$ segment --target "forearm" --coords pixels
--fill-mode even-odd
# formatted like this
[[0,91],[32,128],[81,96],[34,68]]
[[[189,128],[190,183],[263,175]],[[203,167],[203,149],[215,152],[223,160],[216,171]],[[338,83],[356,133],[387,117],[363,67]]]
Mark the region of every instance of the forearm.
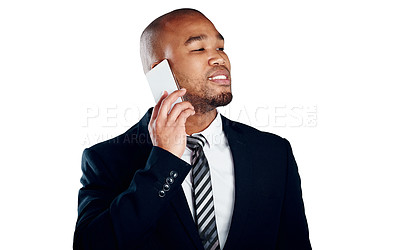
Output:
[[[157,220],[161,215],[164,208],[172,197],[183,181],[190,169],[190,165],[168,152],[158,147],[153,147],[144,169],[136,171],[129,187],[123,192],[119,194],[114,192],[108,182],[93,173],[99,172],[107,166],[92,166],[95,165],[101,165],[101,162],[94,160],[90,152],[86,152],[88,158],[82,167],[84,175],[84,185],[79,194],[79,217],[75,234],[74,245],[75,249],[96,249],[133,248],[138,247],[146,242],[146,237],[154,231]],[[164,187],[167,177],[172,178],[173,183],[169,184],[169,188]],[[170,176],[172,171],[176,172],[175,177]],[[165,191],[159,192],[164,189],[169,191]]]

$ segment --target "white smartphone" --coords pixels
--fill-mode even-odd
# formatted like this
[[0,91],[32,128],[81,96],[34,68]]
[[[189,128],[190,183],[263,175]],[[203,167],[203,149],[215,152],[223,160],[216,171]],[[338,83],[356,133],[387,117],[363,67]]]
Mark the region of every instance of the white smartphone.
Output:
[[[173,73],[170,67],[167,59],[165,59],[157,65],[146,74],[147,79],[149,84],[154,98],[156,103],[157,103],[165,90],[170,94],[174,91],[180,89],[178,82],[177,82]],[[175,104],[183,101],[181,97],[179,97],[176,102],[172,104],[171,109]]]

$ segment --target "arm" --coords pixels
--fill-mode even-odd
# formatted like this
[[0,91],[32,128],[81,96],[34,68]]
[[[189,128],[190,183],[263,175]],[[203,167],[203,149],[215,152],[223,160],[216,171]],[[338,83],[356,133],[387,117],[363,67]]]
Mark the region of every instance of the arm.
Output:
[[[116,168],[114,162],[105,163],[93,149],[88,149],[84,151],[82,163],[83,176],[81,180],[83,187],[79,193],[78,221],[74,237],[74,249],[134,249],[152,246],[155,244],[149,236],[154,232],[157,220],[162,214],[163,209],[181,184],[191,168],[189,164],[180,159],[184,151],[186,144],[185,124],[187,117],[194,114],[194,110],[191,104],[187,102],[177,103],[171,111],[171,106],[177,98],[185,94],[185,89],[173,92],[167,97],[165,92],[154,108],[148,127],[153,147],[144,169],[140,166],[133,166],[132,169],[137,169],[129,186],[126,190],[118,191],[122,181],[120,175],[115,174]],[[167,178],[173,178],[173,183],[169,183],[169,187],[165,187]]]
[[296,162],[289,142],[286,140],[287,156],[287,174],[285,194],[281,216],[277,246],[277,249],[282,250],[288,250],[292,249],[301,250],[306,250],[311,249],[308,227],[302,198],[301,183]]
[[[145,168],[136,172],[128,189],[119,194],[115,187],[116,180],[111,179],[109,166],[105,166],[99,155],[91,149],[86,149],[83,154],[82,165],[83,175],[81,181],[83,185],[79,193],[78,220],[74,237],[74,249],[135,249],[147,244],[154,244],[146,239],[154,230],[157,219],[161,216],[161,212],[183,181],[190,169],[189,165],[169,152],[158,147],[153,147],[146,164]],[[170,177],[171,171],[175,171],[178,175],[163,198],[159,193],[166,181],[166,177]]]

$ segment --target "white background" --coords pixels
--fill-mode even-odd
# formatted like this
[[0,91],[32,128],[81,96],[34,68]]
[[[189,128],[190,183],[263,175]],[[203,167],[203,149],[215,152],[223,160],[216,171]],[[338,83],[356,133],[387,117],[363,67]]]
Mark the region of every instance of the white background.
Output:
[[396,1],[308,1],[200,1],[194,5],[184,1],[20,1],[0,1],[1,156],[0,160],[1,224],[0,249],[71,249],[77,210],[81,154],[84,148],[123,132],[135,123],[154,102],[142,71],[139,54],[139,36],[147,24],[158,16],[176,8],[187,7],[197,8],[209,17],[225,38],[227,52],[231,59],[234,97],[232,104],[220,112],[231,118],[286,137],[291,143],[299,166],[313,249],[400,249],[399,160],[399,92],[395,86],[400,84],[400,9]]

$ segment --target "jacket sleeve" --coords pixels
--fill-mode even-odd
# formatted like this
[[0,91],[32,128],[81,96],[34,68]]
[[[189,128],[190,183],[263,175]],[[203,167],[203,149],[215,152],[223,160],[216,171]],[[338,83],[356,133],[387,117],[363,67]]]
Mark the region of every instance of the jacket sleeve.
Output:
[[[78,210],[78,219],[74,236],[74,249],[105,249],[109,250],[116,249],[137,249],[144,245],[155,244],[146,240],[153,231],[157,220],[162,214],[163,209],[183,181],[190,169],[190,165],[169,152],[158,147],[153,147],[146,164],[145,168],[136,171],[129,186],[124,192],[120,193],[116,190],[116,181],[112,173],[113,169],[106,165],[95,151],[87,148],[83,153],[82,164],[83,175],[81,179],[83,186],[79,191]],[[164,186],[168,181],[168,187]]]
[[308,227],[302,198],[301,183],[297,165],[289,142],[285,139],[287,151],[287,172],[285,193],[280,221],[277,249],[282,250],[289,250],[293,249],[300,250],[307,250],[311,249],[311,244],[310,244]]

